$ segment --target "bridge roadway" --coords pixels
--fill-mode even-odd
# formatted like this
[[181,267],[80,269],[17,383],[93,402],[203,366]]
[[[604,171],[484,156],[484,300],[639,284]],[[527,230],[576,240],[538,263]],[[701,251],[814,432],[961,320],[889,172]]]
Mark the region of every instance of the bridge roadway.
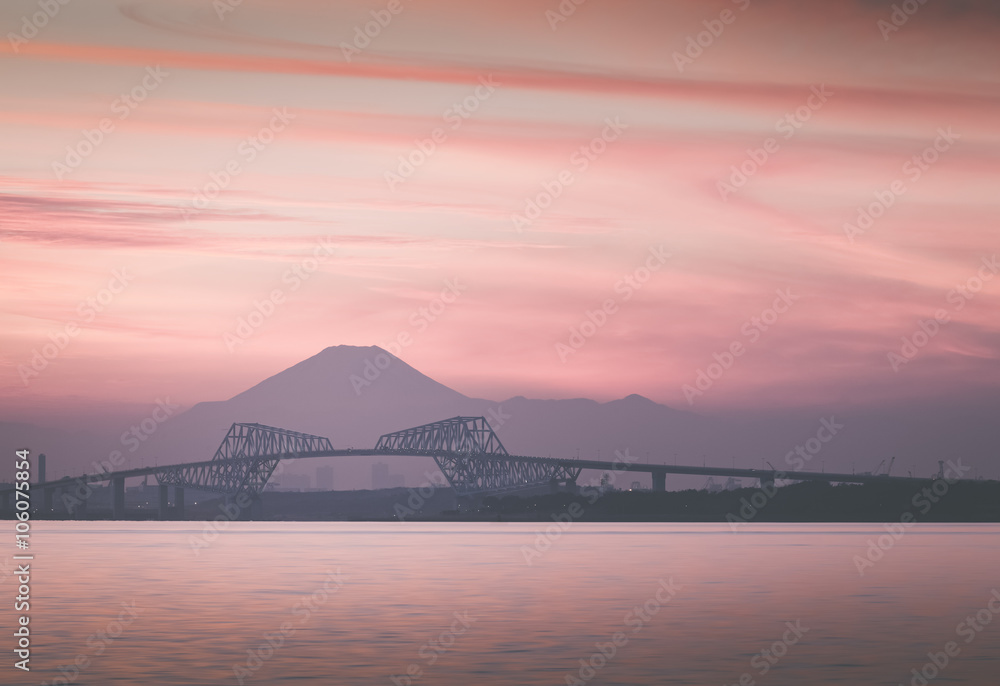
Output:
[[[665,491],[666,474],[747,478],[759,480],[763,485],[777,480],[808,481],[824,481],[832,483],[857,483],[920,482],[928,479],[882,475],[792,471],[662,464],[622,460],[597,460],[509,455],[503,459],[518,462],[539,462],[579,470],[585,469],[609,472],[651,473],[654,491]],[[78,487],[82,484],[112,482],[115,487],[115,511],[123,510],[125,479],[148,476],[157,476],[167,471],[183,468],[220,467],[245,463],[247,458],[237,457],[128,469],[110,472],[90,473],[75,478],[65,477],[61,479],[31,484],[31,491],[43,491],[46,508],[51,509],[53,492],[58,489],[66,490]],[[312,458],[385,456],[418,456],[435,458],[457,458],[466,454],[452,451],[428,450],[355,449],[351,448],[274,454],[254,456],[258,460],[306,459]],[[15,488],[0,489],[4,510],[9,509],[9,499]],[[166,511],[166,485],[161,485],[161,515]],[[177,508],[183,510],[183,489],[177,488]]]

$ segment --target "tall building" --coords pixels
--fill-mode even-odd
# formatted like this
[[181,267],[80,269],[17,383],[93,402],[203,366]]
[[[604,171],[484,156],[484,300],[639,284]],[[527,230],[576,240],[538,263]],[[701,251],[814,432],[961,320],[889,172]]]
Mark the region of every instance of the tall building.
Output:
[[323,490],[329,491],[334,489],[334,471],[332,466],[321,466],[316,468],[316,489]]
[[387,488],[391,487],[389,475],[389,468],[387,464],[379,462],[372,465],[372,490]]

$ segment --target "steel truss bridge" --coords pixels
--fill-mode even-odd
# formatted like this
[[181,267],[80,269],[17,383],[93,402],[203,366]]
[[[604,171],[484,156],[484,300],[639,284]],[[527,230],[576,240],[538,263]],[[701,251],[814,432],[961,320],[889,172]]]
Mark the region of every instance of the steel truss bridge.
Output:
[[[613,461],[510,455],[484,417],[460,416],[382,435],[373,449],[335,449],[328,438],[254,423],[234,423],[211,460],[164,466],[87,474],[78,478],[32,484],[31,491],[43,493],[45,510],[51,510],[53,496],[58,492],[85,489],[87,484],[105,482],[112,484],[114,518],[124,517],[125,478],[154,476],[159,484],[160,515],[166,518],[169,486],[175,489],[174,508],[183,517],[184,489],[212,492],[232,497],[247,496],[254,499],[262,492],[280,460],[328,457],[386,456],[425,456],[433,459],[457,495],[465,497],[500,494],[544,488],[574,488],[582,469],[651,473],[654,491],[665,491],[666,474],[752,478],[767,486],[780,479],[824,481],[834,483],[860,483],[927,480],[881,475],[724,468],[641,463],[624,455]],[[4,510],[8,510],[13,489],[0,490]]]

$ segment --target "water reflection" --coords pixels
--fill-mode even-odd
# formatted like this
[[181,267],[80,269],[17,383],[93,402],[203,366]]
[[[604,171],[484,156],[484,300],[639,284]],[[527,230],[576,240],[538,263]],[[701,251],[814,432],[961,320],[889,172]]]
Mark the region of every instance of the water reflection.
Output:
[[[38,522],[34,545],[31,679],[4,664],[4,684],[37,684],[61,677],[74,684],[340,684],[735,684],[744,676],[745,684],[908,684],[911,675],[952,640],[961,646],[936,679],[953,684],[992,684],[1000,670],[1000,622],[982,627],[967,644],[955,627],[986,606],[1000,582],[997,525],[918,525],[860,575],[854,557],[865,554],[868,539],[886,533],[879,524],[758,525],[734,533],[724,524],[575,524],[527,564],[524,549],[533,547],[545,524],[285,523],[235,523],[195,554],[190,539],[203,533],[201,523]],[[4,626],[17,621],[10,603],[4,603]],[[125,625],[122,607],[133,607],[134,617]],[[8,594],[15,590],[10,576],[2,584]]]

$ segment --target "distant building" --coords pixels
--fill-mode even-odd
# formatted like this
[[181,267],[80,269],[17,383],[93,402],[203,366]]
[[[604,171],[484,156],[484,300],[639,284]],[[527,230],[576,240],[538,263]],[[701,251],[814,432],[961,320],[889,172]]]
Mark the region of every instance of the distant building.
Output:
[[334,471],[332,466],[321,466],[316,469],[316,489],[329,491],[334,489]]
[[389,488],[389,468],[387,464],[379,462],[372,465],[372,489],[374,490],[386,488]]
[[390,473],[388,465],[384,463],[375,463],[372,467],[372,490],[403,487],[405,483],[404,475],[400,474]]

